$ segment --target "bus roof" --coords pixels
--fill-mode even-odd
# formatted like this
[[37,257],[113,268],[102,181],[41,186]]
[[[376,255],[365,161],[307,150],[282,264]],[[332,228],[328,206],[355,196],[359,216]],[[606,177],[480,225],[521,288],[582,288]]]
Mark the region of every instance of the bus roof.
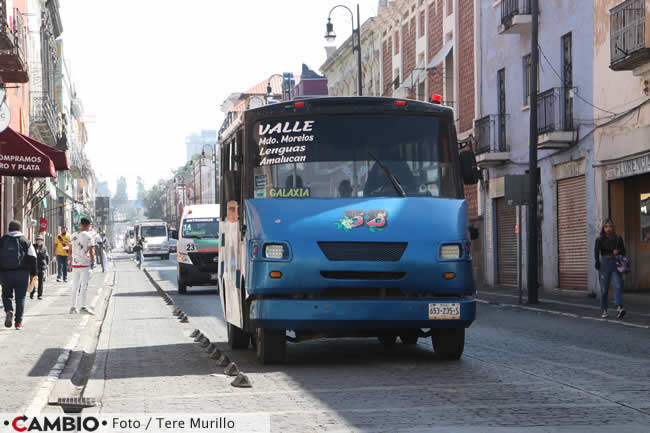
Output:
[[219,216],[220,208],[219,204],[200,204],[194,205],[186,206],[183,211],[183,218],[190,218],[194,217],[199,218],[207,218],[211,217],[218,218]]

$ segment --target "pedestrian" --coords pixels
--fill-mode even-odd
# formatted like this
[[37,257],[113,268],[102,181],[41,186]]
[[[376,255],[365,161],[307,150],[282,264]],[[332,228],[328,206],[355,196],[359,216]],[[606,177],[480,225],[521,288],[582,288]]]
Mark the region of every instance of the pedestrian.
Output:
[[57,263],[57,277],[56,281],[60,282],[63,278],[63,282],[67,282],[68,262],[70,251],[70,236],[67,232],[67,227],[61,227],[60,234],[56,236],[55,245],[55,250],[53,255],[56,257]]
[[[2,287],[2,297],[4,309],[6,314],[5,327],[10,328],[14,319],[16,331],[23,328],[22,322],[24,310],[26,293],[30,278],[36,274],[36,253],[32,243],[23,236],[21,223],[17,221],[11,221],[8,226],[8,233],[0,239],[0,283]],[[14,294],[16,303],[15,316],[12,301]]]
[[144,246],[144,240],[143,238],[139,238],[133,248],[133,250],[136,256],[137,264],[138,262],[137,266],[140,270],[141,269],[143,258],[142,253]]
[[89,232],[91,222],[88,218],[84,217],[80,219],[80,231],[76,232],[72,235],[71,242],[70,256],[67,264],[72,267],[72,305],[70,310],[70,314],[75,314],[79,312],[77,308],[79,294],[81,298],[81,312],[88,314],[95,314],[87,305],[87,290],[91,272],[95,265],[95,261],[92,236]]
[[[39,235],[36,239],[35,246],[36,244],[37,265],[38,281],[37,296],[38,300],[42,300],[43,291],[44,287],[44,282],[47,270],[49,263],[49,256],[47,250],[43,244],[44,240],[43,236]],[[35,291],[35,288],[32,288],[30,295],[30,299],[33,299]],[[66,265],[67,268],[67,262]]]
[[616,262],[616,256],[620,255],[625,257],[625,246],[622,238],[616,234],[614,224],[611,219],[606,219],[603,224],[600,235],[596,240],[594,253],[595,257],[595,267],[599,273],[601,318],[608,318],[608,297],[610,281],[614,288],[614,294],[617,311],[617,318],[620,319],[624,316],[626,312],[624,308],[622,292],[623,288],[623,280],[621,274],[617,271]]

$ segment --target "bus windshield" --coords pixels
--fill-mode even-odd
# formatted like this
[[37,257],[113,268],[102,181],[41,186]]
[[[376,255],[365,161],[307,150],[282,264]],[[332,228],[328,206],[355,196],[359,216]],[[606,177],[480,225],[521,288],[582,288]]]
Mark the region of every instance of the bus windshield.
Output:
[[167,233],[165,227],[165,226],[160,225],[162,226],[143,226],[141,227],[141,231],[142,237],[146,238],[153,237],[166,237]]
[[219,238],[219,229],[218,218],[199,218],[195,219],[185,219],[182,226],[182,238],[195,238],[199,239],[214,238]]
[[300,118],[265,120],[253,125],[251,144],[255,155],[252,188],[253,198],[319,198],[397,196],[398,192],[384,171],[372,156],[377,158],[399,182],[408,196],[457,197],[454,165],[451,157],[449,128],[445,119],[426,115],[365,114],[359,115],[347,114],[343,115],[318,115]]

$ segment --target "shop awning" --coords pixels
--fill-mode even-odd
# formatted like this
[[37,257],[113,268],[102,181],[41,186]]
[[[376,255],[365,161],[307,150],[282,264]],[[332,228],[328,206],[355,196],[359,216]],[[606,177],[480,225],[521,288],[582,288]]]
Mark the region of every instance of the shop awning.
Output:
[[10,128],[6,128],[4,131],[0,132],[0,175],[9,176],[42,177],[55,177],[56,175],[54,164],[48,155],[37,148],[28,141],[20,134]]
[[46,154],[52,161],[57,171],[65,171],[70,170],[70,167],[66,152],[52,147],[30,137],[19,133],[22,137],[42,152]]

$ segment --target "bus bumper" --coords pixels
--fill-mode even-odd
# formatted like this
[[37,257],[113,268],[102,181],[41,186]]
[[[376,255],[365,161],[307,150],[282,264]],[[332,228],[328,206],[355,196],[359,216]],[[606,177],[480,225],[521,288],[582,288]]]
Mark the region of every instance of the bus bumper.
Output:
[[[393,300],[346,299],[322,300],[266,299],[251,301],[250,320],[257,327],[276,329],[304,330],[309,329],[354,329],[421,328],[467,328],[474,321],[476,312],[476,300],[472,297],[462,298],[440,298]],[[451,319],[429,318],[429,304],[460,304],[460,317]]]

